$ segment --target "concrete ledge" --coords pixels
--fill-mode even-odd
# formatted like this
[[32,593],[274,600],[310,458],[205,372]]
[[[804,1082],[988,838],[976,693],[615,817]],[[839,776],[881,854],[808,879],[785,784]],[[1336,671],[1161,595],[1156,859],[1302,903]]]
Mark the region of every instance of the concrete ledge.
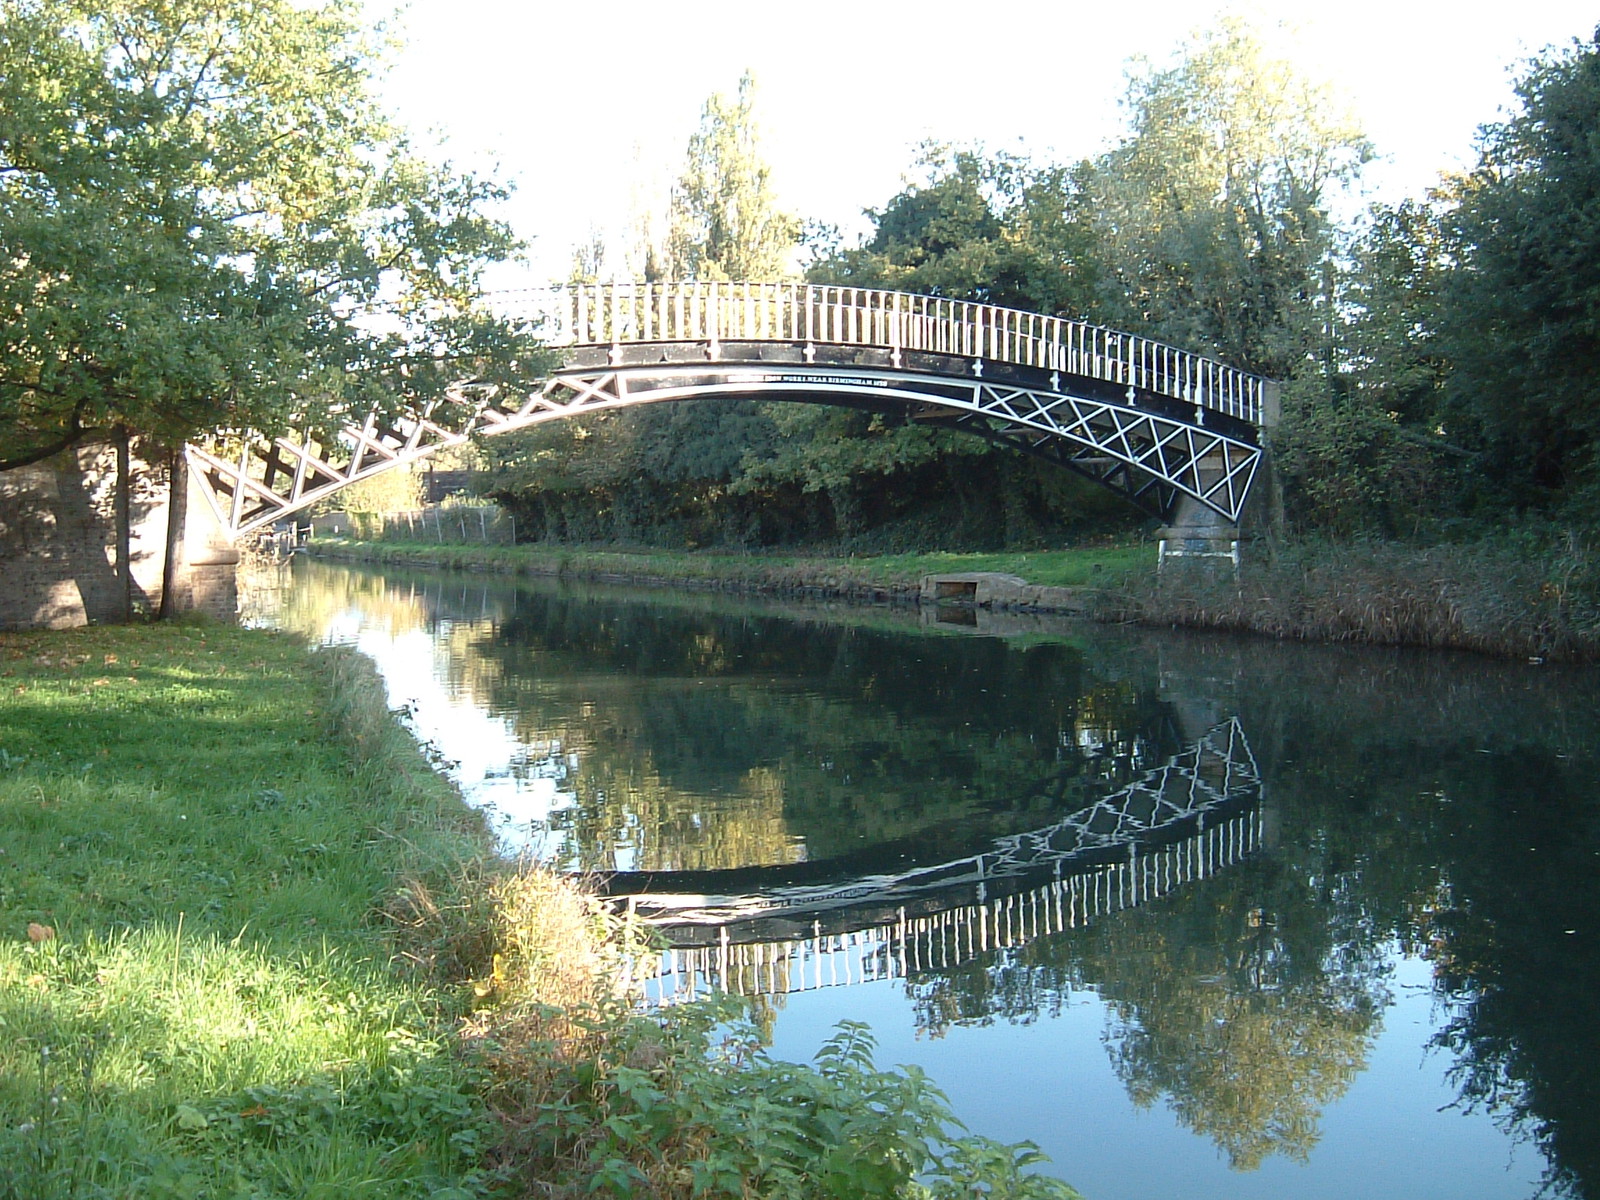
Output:
[[1068,613],[1084,613],[1087,609],[1087,589],[1033,585],[1014,575],[991,572],[971,572],[923,576],[919,591],[919,600],[924,605],[959,605],[1006,610],[1031,610]]

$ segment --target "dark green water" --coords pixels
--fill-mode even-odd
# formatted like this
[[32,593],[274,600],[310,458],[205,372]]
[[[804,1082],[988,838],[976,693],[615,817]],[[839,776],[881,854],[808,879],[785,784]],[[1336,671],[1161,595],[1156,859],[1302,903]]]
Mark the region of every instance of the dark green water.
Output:
[[[831,929],[865,936],[844,974],[810,942],[765,977],[776,1052],[808,1058],[837,1019],[870,1020],[883,1061],[924,1065],[976,1132],[1037,1142],[1090,1199],[1169,1197],[1600,1197],[1600,684],[1595,673],[1436,655],[1272,644],[954,613],[769,605],[709,596],[502,584],[302,566],[268,619],[366,649],[473,800],[490,808],[509,847],[661,890],[834,897],[823,917],[732,921],[733,941]],[[1058,852],[1076,814],[1093,812],[1092,840],[1112,817],[1131,828]],[[1091,910],[1134,870],[1147,884]],[[963,951],[954,913],[982,914]],[[1035,915],[1001,927],[1005,898]],[[911,890],[874,908],[873,894],[893,885]]]

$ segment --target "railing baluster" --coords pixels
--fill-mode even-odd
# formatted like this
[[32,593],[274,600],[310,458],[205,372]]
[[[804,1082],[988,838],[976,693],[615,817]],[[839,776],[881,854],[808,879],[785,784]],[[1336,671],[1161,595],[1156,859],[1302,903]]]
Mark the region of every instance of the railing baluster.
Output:
[[1259,425],[1264,417],[1263,381],[1254,375],[1157,341],[1054,316],[960,300],[837,285],[737,281],[670,283],[624,281],[606,284],[574,284],[519,295],[509,310],[554,345],[618,345],[631,341],[704,341],[716,348],[720,342],[782,340],[883,348],[900,364],[909,351],[1009,363],[1149,390]]

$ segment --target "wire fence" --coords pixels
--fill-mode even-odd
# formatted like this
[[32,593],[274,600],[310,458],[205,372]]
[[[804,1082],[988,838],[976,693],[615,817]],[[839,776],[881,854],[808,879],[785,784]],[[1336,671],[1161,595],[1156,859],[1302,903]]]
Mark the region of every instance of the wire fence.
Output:
[[515,517],[498,506],[436,505],[417,510],[389,513],[349,513],[351,532],[361,540],[425,542],[444,544],[515,544]]

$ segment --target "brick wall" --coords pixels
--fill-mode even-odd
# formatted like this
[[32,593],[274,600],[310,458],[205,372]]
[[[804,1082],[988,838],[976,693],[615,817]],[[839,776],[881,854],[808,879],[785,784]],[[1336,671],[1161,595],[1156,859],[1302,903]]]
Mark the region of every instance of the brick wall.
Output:
[[[134,459],[130,503],[130,550],[126,573],[118,559],[116,543],[116,450],[110,445],[84,446],[33,466],[0,473],[0,629],[65,627],[119,620],[131,601],[133,612],[155,612],[160,603],[170,507],[167,467]],[[173,598],[175,611],[200,609],[231,620],[236,608],[235,568],[238,558],[196,488],[181,471]]]

